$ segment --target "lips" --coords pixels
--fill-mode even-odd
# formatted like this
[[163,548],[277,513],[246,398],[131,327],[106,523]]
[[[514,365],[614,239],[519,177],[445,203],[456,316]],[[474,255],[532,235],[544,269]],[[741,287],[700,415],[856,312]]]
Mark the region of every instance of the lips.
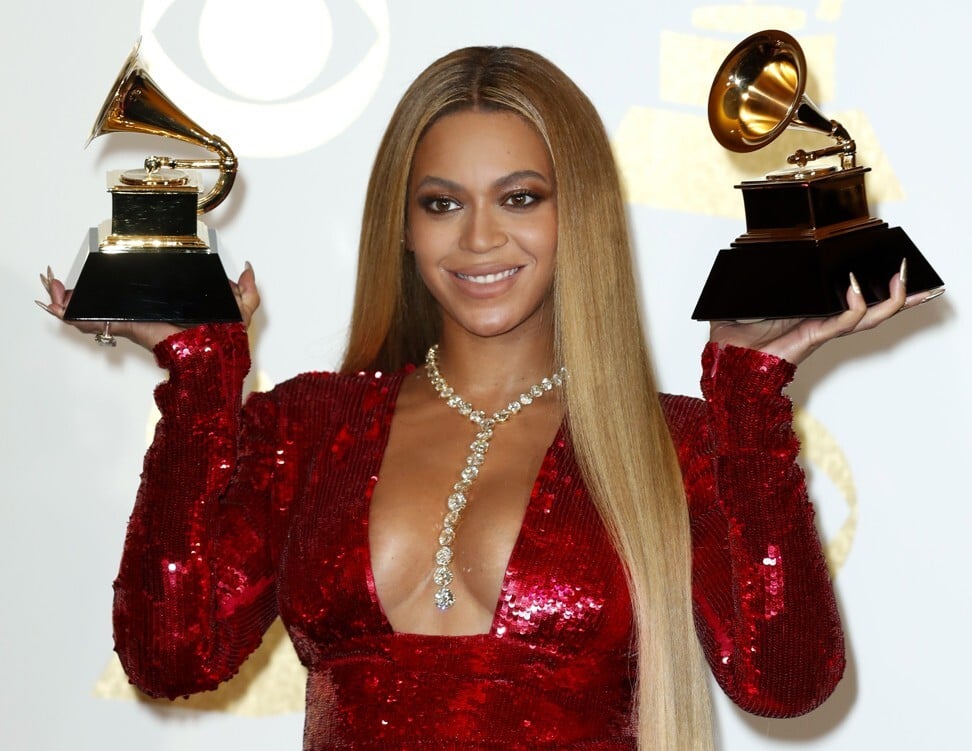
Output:
[[464,281],[481,285],[488,285],[508,279],[515,275],[523,267],[513,267],[501,271],[481,274],[474,274],[455,272],[456,277]]

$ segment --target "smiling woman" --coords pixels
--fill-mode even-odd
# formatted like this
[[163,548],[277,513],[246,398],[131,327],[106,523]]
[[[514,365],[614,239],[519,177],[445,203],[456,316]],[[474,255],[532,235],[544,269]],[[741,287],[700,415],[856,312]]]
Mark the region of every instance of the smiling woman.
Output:
[[557,241],[557,208],[554,173],[547,147],[534,128],[517,114],[469,111],[446,116],[428,128],[416,151],[410,178],[405,247],[413,252],[420,277],[443,311],[443,337],[467,335],[487,337],[513,333],[522,328],[534,328],[548,340],[552,337],[552,317],[542,315],[542,307],[552,289]]
[[[355,306],[342,372],[303,374],[241,405],[242,382],[249,365],[245,325],[206,325],[182,331],[163,324],[120,324],[116,332],[152,349],[170,377],[156,391],[162,417],[148,456],[115,590],[115,644],[130,679],[149,694],[173,697],[214,687],[235,672],[279,612],[309,673],[304,749],[709,749],[712,745],[705,661],[730,697],[749,712],[776,717],[806,713],[827,698],[843,672],[843,636],[804,485],[785,387],[799,362],[830,338],[875,326],[919,299],[905,298],[904,270],[890,281],[890,300],[867,309],[857,289],[848,286],[848,312],[830,319],[717,325],[703,354],[703,400],[657,395],[639,316],[623,202],[608,139],[591,103],[561,71],[537,54],[517,48],[468,48],[435,61],[410,87],[393,115],[375,160],[364,211]],[[245,323],[260,302],[251,268],[235,287]],[[70,293],[48,275],[49,311],[60,317]]]

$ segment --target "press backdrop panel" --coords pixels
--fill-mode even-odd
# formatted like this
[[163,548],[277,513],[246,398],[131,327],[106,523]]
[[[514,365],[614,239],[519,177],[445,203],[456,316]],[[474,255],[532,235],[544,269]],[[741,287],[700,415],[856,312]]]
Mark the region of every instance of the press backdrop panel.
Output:
[[55,324],[30,302],[43,294],[36,275],[48,265],[66,275],[87,227],[109,217],[104,172],[138,166],[148,153],[193,154],[192,149],[137,135],[105,136],[81,150],[95,115],[130,47],[140,34],[158,82],[194,119],[229,142],[241,157],[241,178],[227,203],[206,217],[219,230],[232,274],[248,259],[255,268],[265,304],[253,328],[255,387],[265,387],[303,370],[334,367],[340,357],[351,305],[358,224],[370,162],[396,99],[419,71],[443,52],[470,44],[513,44],[535,48],[562,66],[593,98],[612,136],[625,181],[647,319],[664,389],[696,394],[706,326],[689,317],[715,253],[744,229],[735,182],[777,168],[794,138],[761,154],[735,157],[718,148],[706,129],[704,101],[714,69],[733,45],[750,31],[776,27],[796,35],[807,53],[812,78],[807,89],[825,113],[842,121],[858,141],[874,213],[906,230],[949,284],[945,299],[897,318],[877,332],[836,342],[802,366],[793,387],[808,469],[848,634],[849,662],[845,680],[822,709],[794,721],[749,718],[717,698],[719,737],[723,749],[967,748],[969,586],[966,547],[971,525],[965,469],[972,454],[967,315],[972,275],[968,238],[966,35],[972,13],[959,4],[830,0],[730,5],[647,2],[452,3],[394,0],[143,0],[37,0],[0,9],[3,178],[0,182],[0,302],[4,315],[0,447],[5,492],[0,515],[6,594],[0,626],[0,746],[12,749],[256,749],[300,747],[302,672],[278,632],[238,679],[216,694],[175,704],[139,701],[120,675],[111,653],[110,591],[154,413],[150,392],[162,374],[147,355],[123,344],[111,352]]

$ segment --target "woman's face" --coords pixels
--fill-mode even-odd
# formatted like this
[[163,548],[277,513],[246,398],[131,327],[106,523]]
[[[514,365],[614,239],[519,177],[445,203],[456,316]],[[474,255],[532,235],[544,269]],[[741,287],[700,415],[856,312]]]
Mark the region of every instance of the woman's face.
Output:
[[445,116],[431,126],[418,144],[411,170],[407,211],[406,244],[413,253],[422,278],[442,310],[444,330],[453,325],[477,336],[492,337],[516,331],[525,333],[551,326],[552,315],[542,316],[541,307],[552,289],[557,241],[557,208],[555,179],[551,158],[541,137],[526,120],[513,113],[467,111]]

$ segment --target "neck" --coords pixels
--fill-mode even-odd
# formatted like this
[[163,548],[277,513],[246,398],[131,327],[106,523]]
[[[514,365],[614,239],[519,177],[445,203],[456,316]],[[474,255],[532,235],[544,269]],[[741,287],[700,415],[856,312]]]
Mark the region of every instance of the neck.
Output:
[[477,408],[491,412],[501,407],[543,378],[549,376],[560,364],[555,362],[552,336],[526,336],[513,333],[495,337],[478,337],[466,334],[450,334],[444,330],[438,357],[440,371],[452,387]]

